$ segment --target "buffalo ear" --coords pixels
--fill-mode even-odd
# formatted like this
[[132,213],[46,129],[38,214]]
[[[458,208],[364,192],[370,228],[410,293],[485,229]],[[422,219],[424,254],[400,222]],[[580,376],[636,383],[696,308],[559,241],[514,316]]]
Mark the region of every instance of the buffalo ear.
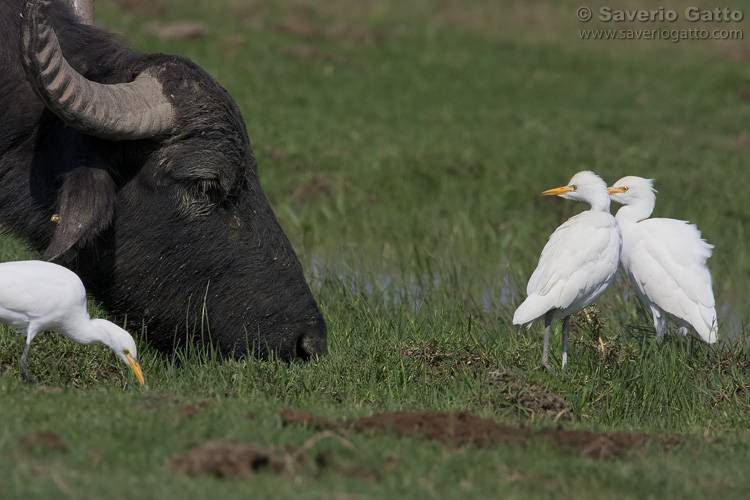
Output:
[[58,223],[51,242],[43,254],[44,259],[50,261],[60,260],[66,253],[89,242],[110,225],[113,217],[116,194],[114,181],[106,169],[86,166],[79,166],[66,172],[59,192],[57,209]]

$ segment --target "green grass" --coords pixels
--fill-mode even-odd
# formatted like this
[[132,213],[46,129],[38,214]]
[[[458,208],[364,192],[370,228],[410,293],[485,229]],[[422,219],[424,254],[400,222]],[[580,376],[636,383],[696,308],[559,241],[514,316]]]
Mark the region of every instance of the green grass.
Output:
[[[97,2],[97,20],[141,49],[186,55],[201,65],[227,88],[243,110],[266,193],[300,257],[329,328],[330,356],[302,365],[246,360],[219,363],[211,353],[193,351],[166,358],[141,344],[138,352],[150,388],[144,390],[104,346],[82,347],[50,334],[35,339],[28,365],[41,388],[23,383],[17,365],[24,339],[4,327],[0,330],[0,400],[3,406],[0,451],[0,490],[5,498],[169,498],[227,496],[342,498],[510,497],[629,498],[743,498],[750,484],[744,467],[750,457],[750,363],[746,350],[750,290],[746,195],[750,104],[741,97],[750,84],[748,41],[616,42],[580,41],[574,2],[345,2],[160,1],[161,11],[145,18],[123,7],[127,2]],[[621,277],[597,304],[601,325],[583,324],[571,334],[569,376],[559,377],[533,370],[541,358],[541,325],[520,333],[509,323],[544,243],[556,226],[584,207],[563,200],[538,198],[540,191],[561,185],[583,168],[593,169],[611,183],[625,175],[653,176],[659,191],[655,216],[691,220],[716,247],[710,265],[725,343],[713,349],[689,338],[655,344],[649,316]],[[211,438],[254,443],[283,455],[285,446],[302,447],[318,430],[283,425],[278,413],[295,407],[336,421],[401,410],[465,411],[514,426],[644,432],[653,438],[617,460],[593,460],[536,439],[524,447],[461,448],[385,433],[338,432],[356,451],[334,438],[323,439],[303,453],[311,459],[322,452],[333,465],[324,468],[307,463],[279,475],[267,471],[245,481],[182,474],[168,467],[171,458]],[[529,391],[548,390],[568,401],[572,419],[530,414],[498,373]],[[159,40],[146,29],[148,22],[204,20],[211,31],[201,40]],[[15,239],[0,239],[1,261],[37,257]],[[66,445],[65,451],[28,443],[31,433],[52,430]],[[552,338],[552,361],[559,365],[560,337]],[[669,6],[680,12],[691,2],[674,0]],[[675,438],[680,443],[667,449],[658,440]],[[629,8],[649,7],[632,0]]]

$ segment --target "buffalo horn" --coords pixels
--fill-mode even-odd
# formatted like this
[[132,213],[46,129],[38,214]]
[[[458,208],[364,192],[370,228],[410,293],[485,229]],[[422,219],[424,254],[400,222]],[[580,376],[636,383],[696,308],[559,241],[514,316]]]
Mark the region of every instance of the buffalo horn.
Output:
[[146,70],[137,76],[133,82],[107,85],[90,81],[73,69],[65,59],[54,31],[49,24],[46,13],[51,0],[28,0],[23,15],[21,43],[25,70],[30,83],[49,109],[71,126],[87,134],[110,140],[135,140],[169,134],[174,128],[174,108],[164,95],[160,82]]

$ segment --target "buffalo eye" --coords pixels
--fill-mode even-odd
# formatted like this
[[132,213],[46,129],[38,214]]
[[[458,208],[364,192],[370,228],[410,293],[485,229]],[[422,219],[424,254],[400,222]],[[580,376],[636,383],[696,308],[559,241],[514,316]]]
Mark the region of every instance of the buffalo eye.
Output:
[[224,196],[224,193],[221,184],[217,179],[209,178],[201,178],[189,182],[188,189],[191,195],[195,201],[213,204],[220,203]]
[[202,216],[208,214],[227,199],[224,190],[218,179],[212,178],[195,178],[182,181],[181,185],[182,189],[181,199],[182,211],[189,216]]

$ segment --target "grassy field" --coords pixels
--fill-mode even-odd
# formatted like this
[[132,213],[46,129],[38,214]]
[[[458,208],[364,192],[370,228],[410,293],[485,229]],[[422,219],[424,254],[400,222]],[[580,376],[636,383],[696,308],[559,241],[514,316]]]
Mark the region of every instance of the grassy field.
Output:
[[[228,89],[243,110],[265,189],[302,262],[329,327],[329,357],[301,365],[249,359],[219,363],[210,352],[190,351],[168,359],[140,344],[138,353],[150,387],[142,389],[105,347],[80,347],[53,335],[41,335],[32,348],[28,365],[38,384],[25,385],[17,367],[24,340],[4,326],[0,332],[0,461],[2,498],[266,498],[560,498],[744,498],[750,486],[746,463],[750,462],[750,361],[746,350],[750,312],[750,220],[746,192],[750,146],[750,42],[719,40],[580,40],[583,28],[716,27],[686,23],[681,14],[693,2],[672,0],[663,6],[681,13],[675,24],[578,22],[575,1],[382,2],[107,0],[97,2],[97,21],[141,50],[181,54],[199,63]],[[533,370],[541,359],[541,325],[519,333],[510,320],[549,233],[584,206],[537,194],[565,183],[581,169],[593,169],[611,184],[623,175],[652,176],[659,191],[655,216],[691,220],[716,247],[710,261],[723,341],[712,349],[696,340],[675,338],[656,345],[649,317],[621,275],[590,312],[576,318],[571,337],[569,374],[563,377]],[[163,24],[185,20],[204,22],[209,31],[199,39],[164,39]],[[411,427],[393,417],[360,418],[401,411],[419,412],[434,439],[409,434]],[[17,240],[0,239],[0,261],[38,257]],[[483,443],[461,431],[490,428]],[[560,336],[552,338],[552,363],[559,365]],[[289,418],[288,408],[310,413],[310,418]],[[628,8],[649,8],[648,2],[630,0]],[[749,21],[730,25],[750,35]],[[720,5],[743,9],[741,0],[729,0]],[[462,411],[485,420],[467,423]],[[445,423],[443,412],[459,415]]]

